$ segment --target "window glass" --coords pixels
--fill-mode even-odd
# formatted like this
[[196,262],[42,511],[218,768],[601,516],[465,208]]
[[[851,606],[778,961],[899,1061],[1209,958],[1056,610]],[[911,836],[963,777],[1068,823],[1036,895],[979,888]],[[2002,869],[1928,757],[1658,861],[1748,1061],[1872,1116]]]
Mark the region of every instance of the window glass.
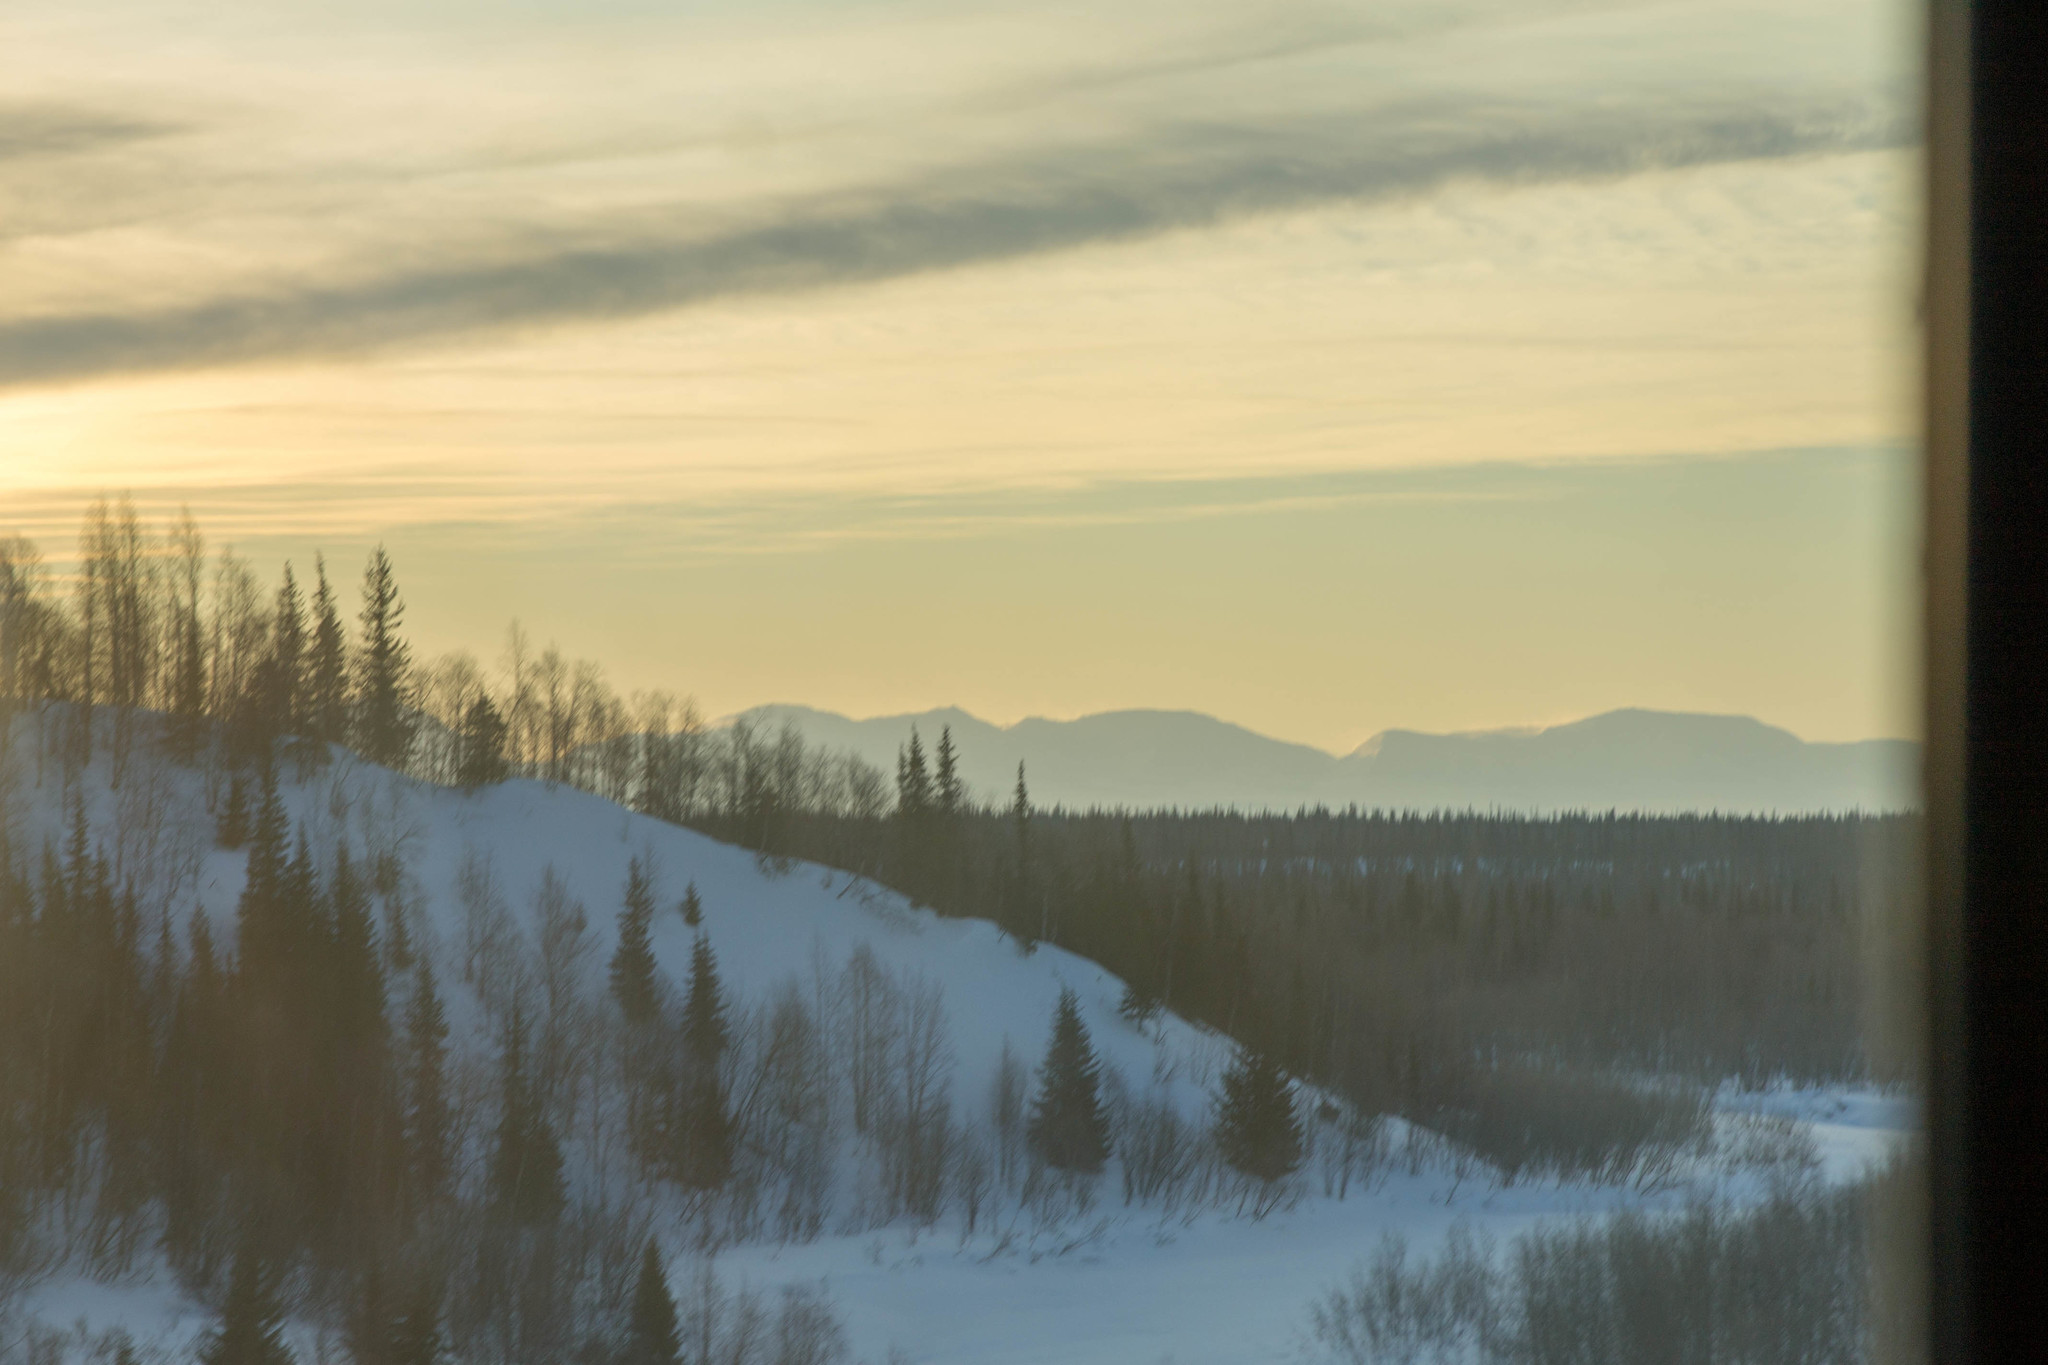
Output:
[[686,1361],[1864,1360],[1913,1328],[1906,1227],[1917,1152],[1918,481],[1919,30],[1900,0],[1393,0],[1389,3],[385,3],[17,0],[0,23],[0,734],[0,1357],[40,1360]]

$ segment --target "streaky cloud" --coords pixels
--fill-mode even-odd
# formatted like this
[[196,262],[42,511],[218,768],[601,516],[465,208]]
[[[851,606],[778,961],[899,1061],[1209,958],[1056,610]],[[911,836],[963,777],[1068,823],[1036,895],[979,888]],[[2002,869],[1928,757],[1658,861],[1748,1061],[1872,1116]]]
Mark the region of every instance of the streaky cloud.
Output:
[[179,130],[174,124],[70,104],[38,102],[0,102],[0,161],[71,155],[162,136]]
[[[238,293],[150,311],[79,312],[0,322],[0,386],[49,385],[122,375],[369,353],[527,331],[567,323],[634,318],[739,296],[793,293],[904,278],[1333,203],[1395,200],[1465,181],[1501,187],[1602,178],[1694,165],[1903,146],[1911,132],[1892,101],[1846,92],[1760,101],[1753,96],[1577,105],[1423,100],[1354,109],[1341,116],[1262,126],[1182,122],[1113,145],[1051,150],[963,165],[904,182],[769,206],[737,225],[675,224],[671,230],[619,229],[534,250],[530,237],[485,257],[423,254],[412,262],[332,282]],[[53,122],[44,142],[56,147],[65,135]]]

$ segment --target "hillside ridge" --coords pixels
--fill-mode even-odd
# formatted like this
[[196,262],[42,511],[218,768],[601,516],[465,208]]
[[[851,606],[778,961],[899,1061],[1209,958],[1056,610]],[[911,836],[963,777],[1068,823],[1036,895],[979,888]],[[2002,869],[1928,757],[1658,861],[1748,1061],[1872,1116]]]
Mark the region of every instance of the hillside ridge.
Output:
[[854,752],[887,771],[914,727],[928,744],[950,727],[969,789],[987,801],[1005,798],[1021,761],[1035,801],[1046,805],[1274,809],[1333,807],[1506,810],[1539,815],[1571,810],[1704,811],[1744,814],[1901,810],[1917,807],[1918,744],[1907,739],[1813,742],[1751,716],[1625,708],[1553,725],[1442,733],[1385,729],[1345,755],[1271,737],[1198,711],[1129,708],[1062,720],[1033,716],[1002,726],[955,707],[856,719],[805,705],[771,703],[725,717],[769,729],[792,723],[808,742]]

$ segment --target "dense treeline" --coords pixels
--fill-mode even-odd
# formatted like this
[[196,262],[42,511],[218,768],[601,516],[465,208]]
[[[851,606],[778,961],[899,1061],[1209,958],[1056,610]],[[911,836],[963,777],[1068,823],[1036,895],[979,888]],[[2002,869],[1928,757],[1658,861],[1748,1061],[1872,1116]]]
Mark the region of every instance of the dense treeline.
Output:
[[1889,1066],[1865,1047],[1867,955],[1910,889],[1911,817],[1519,817],[1311,811],[1280,815],[1032,811],[1021,785],[1009,812],[968,807],[882,821],[823,815],[791,819],[777,851],[851,864],[948,912],[989,915],[1025,941],[1047,940],[1102,961],[1131,983],[1134,1010],[1161,1003],[1282,1055],[1290,1066],[1400,1107],[1425,1101],[1483,1057],[1517,1056],[1559,1064],[1749,1079],[1867,1077]]

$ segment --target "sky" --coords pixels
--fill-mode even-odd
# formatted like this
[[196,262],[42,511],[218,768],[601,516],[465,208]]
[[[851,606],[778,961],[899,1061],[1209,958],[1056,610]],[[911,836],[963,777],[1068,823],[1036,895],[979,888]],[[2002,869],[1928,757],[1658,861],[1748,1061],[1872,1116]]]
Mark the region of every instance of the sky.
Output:
[[0,521],[60,558],[91,494],[129,491],[147,519],[180,507],[268,574],[319,549],[346,574],[381,539],[396,559],[416,649],[496,656],[506,621],[606,665],[614,685],[691,691],[712,715],[782,700],[864,715],[955,705],[999,722],[1129,707],[1185,707],[1340,752],[1386,727],[1444,730],[1550,723],[1625,705],[1749,713],[1817,740],[1914,733],[1915,113],[1907,8],[1890,0],[1393,0],[1389,3],[641,3],[169,3],[15,0],[0,18]]

